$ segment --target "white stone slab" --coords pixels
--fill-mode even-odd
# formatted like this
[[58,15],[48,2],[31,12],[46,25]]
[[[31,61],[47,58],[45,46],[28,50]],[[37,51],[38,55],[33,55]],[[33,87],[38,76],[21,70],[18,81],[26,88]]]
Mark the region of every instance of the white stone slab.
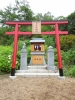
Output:
[[16,76],[20,76],[29,77],[44,77],[55,76],[59,76],[59,73],[44,73],[46,72],[42,73],[34,73],[30,72],[32,73],[15,73]]
[[38,73],[38,77],[49,77],[49,73]]
[[54,73],[54,71],[52,70],[48,70],[49,73]]
[[28,69],[37,69],[37,66],[28,66]]
[[40,69],[38,69],[38,73],[48,73],[48,70]]
[[16,70],[16,73],[24,73],[28,70]]
[[37,77],[38,74],[36,73],[25,73],[25,77]]
[[36,69],[30,69],[25,72],[27,73],[37,73],[39,71]]
[[49,73],[50,76],[59,76],[59,73]]
[[9,76],[9,78],[13,80],[16,79],[16,76]]
[[65,80],[65,76],[59,76],[57,77],[61,80]]
[[16,76],[24,76],[26,74],[24,73],[15,73]]

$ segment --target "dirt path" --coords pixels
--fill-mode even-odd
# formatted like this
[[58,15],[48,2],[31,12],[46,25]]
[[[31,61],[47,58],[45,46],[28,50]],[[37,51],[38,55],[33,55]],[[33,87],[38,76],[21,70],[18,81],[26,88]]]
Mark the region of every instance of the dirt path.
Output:
[[60,80],[56,77],[51,77],[41,78],[43,77],[39,78],[41,77],[37,78],[30,78],[20,77],[16,77],[18,78],[14,80],[10,80],[8,77],[8,75],[1,75],[0,78],[0,100],[75,100],[75,78],[66,78],[66,80]]

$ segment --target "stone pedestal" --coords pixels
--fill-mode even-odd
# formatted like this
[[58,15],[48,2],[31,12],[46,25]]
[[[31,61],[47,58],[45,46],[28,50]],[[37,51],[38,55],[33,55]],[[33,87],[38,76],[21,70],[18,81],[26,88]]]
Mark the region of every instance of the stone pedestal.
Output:
[[21,53],[20,66],[20,70],[26,70],[27,68],[27,52],[26,47],[25,45],[24,47],[25,43],[22,48]]
[[54,51],[52,46],[50,46],[49,45],[47,54],[48,60],[48,65],[47,69],[50,70],[55,70],[54,61]]
[[[31,56],[30,65],[37,65],[37,66],[40,65],[46,65],[46,63],[44,57],[44,52],[40,52],[42,51],[38,52],[31,52]],[[34,60],[33,58],[34,56]],[[34,61],[34,64],[33,63]]]

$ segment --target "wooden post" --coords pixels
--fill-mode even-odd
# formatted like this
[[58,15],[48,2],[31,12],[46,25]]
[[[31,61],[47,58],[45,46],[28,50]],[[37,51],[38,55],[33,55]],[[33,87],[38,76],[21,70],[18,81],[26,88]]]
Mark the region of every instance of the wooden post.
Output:
[[18,39],[18,23],[17,25],[16,23],[15,28],[14,41],[14,47],[12,60],[12,65],[11,76],[15,76],[15,72],[16,64],[16,59],[17,51]]
[[58,62],[59,72],[60,76],[63,76],[62,63],[60,50],[60,46],[59,33],[58,28],[58,24],[56,22],[55,26],[56,38],[56,42],[57,50],[58,58]]

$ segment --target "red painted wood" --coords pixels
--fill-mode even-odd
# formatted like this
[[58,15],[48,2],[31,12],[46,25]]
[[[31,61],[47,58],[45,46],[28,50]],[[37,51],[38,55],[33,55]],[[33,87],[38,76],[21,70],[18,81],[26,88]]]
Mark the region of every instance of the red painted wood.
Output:
[[[51,35],[56,34],[55,31],[50,31],[52,32],[41,32],[41,34],[47,35]],[[18,35],[32,35],[32,32],[20,32],[19,30]],[[58,34],[68,34],[68,32],[66,31],[58,31]],[[9,33],[10,35],[14,35],[15,33],[15,31],[11,32],[6,32],[7,36]]]
[[58,63],[59,69],[62,69],[62,63],[60,50],[60,43],[58,31],[58,24],[56,22],[55,26],[56,38],[56,43],[58,56]]
[[[9,25],[17,25],[15,24],[22,25],[32,25],[32,22],[31,21],[25,22],[27,21],[6,21],[6,24]],[[43,21],[42,20],[41,25],[55,25],[56,23],[59,24],[67,24],[69,22],[66,20],[63,21],[63,20],[60,21]]]
[[15,28],[14,41],[14,47],[12,60],[12,68],[15,68],[16,66],[16,58],[17,52],[18,40],[18,24],[16,24]]
[[[20,32],[19,30],[18,35],[32,35],[32,32]],[[9,33],[10,35],[14,35],[15,33],[15,31],[11,32],[6,32],[7,36]]]
[[[52,32],[41,32],[41,34],[48,35],[55,35],[56,34],[55,31],[50,31]],[[58,34],[68,34],[68,32],[66,31],[58,31]]]
[[48,22],[41,22],[42,25],[55,25],[56,23],[59,24],[67,24],[69,22],[67,21],[58,21],[50,22],[52,21]]
[[24,22],[14,21],[6,21],[6,24],[9,25],[17,25],[15,24],[22,25],[32,25],[32,22],[26,22],[22,21]]

